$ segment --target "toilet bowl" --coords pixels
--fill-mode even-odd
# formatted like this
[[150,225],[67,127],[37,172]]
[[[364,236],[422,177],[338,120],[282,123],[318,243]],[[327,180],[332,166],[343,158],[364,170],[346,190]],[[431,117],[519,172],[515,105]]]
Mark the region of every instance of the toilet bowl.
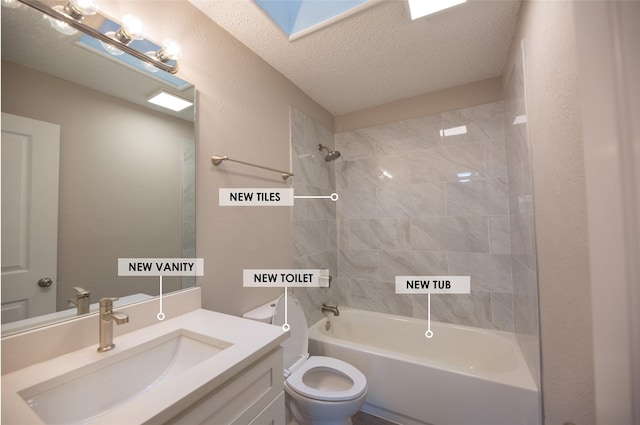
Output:
[[323,356],[308,356],[308,332],[305,314],[298,300],[291,293],[280,297],[276,302],[272,302],[246,313],[243,317],[266,322],[268,313],[272,313],[270,323],[280,326],[288,323],[290,330],[290,337],[283,342],[285,403],[287,408],[287,425],[348,425],[352,423],[350,418],[361,409],[365,399],[367,388],[366,377],[355,367],[341,360]]

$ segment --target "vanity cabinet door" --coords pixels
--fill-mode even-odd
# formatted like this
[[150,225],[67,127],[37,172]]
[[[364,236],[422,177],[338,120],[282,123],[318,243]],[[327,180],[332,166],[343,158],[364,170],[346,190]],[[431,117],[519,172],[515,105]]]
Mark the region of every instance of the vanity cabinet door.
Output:
[[283,390],[278,397],[257,416],[254,420],[249,423],[249,425],[285,425],[285,394]]
[[[251,423],[255,418],[260,417],[268,406],[283,393],[283,358],[282,349],[278,348],[265,356],[241,372],[188,408],[178,416],[167,422],[169,424],[194,425],[198,424],[209,425],[245,425]],[[284,416],[284,403],[281,403],[282,412]],[[275,422],[275,425],[284,424],[284,420],[280,422]],[[275,409],[281,406],[277,403],[272,407]]]

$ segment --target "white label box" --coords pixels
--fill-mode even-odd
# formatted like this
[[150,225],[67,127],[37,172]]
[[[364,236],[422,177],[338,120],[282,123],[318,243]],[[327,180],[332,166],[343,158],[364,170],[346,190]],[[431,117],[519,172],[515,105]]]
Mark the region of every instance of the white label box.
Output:
[[470,276],[396,276],[395,281],[395,290],[396,294],[470,294]]
[[294,192],[293,188],[282,188],[278,189],[266,188],[219,188],[219,206],[294,206]]
[[204,262],[203,258],[118,258],[118,276],[204,276]]
[[243,287],[329,287],[329,271],[326,269],[245,269],[243,272]]

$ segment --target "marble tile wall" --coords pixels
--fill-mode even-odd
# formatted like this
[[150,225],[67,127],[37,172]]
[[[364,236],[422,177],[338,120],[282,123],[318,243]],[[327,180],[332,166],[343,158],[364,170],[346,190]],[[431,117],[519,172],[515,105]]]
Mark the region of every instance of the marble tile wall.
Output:
[[[304,307],[309,325],[313,324],[323,316],[320,310],[322,303],[334,305],[338,302],[336,288],[340,287],[337,253],[336,203],[328,199],[296,199],[293,208],[293,268],[328,269],[333,280],[330,288],[295,288],[294,293]],[[319,152],[318,145],[322,144],[334,148],[334,136],[332,132],[292,107],[290,115],[291,127],[293,186],[295,195],[327,196],[335,192],[335,163],[324,161],[325,153]]]
[[[340,197],[337,206],[337,256],[340,284],[337,288],[340,305],[408,316],[427,318],[427,296],[395,295],[394,280],[396,275],[471,275],[471,295],[440,295],[431,297],[431,317],[436,320],[508,331],[514,331],[512,267],[511,257],[513,240],[511,231],[503,102],[488,104],[335,135],[336,147],[343,154],[335,163],[336,189]],[[516,239],[516,248],[521,251],[524,239]]]
[[[537,320],[537,278],[535,272],[535,244],[533,229],[531,170],[526,128],[521,70],[515,69],[508,99],[503,101],[335,135],[297,110],[291,110],[293,186],[296,194],[323,195],[336,191],[341,196],[337,204],[327,200],[297,200],[293,210],[294,268],[329,268],[334,280],[330,289],[296,289],[295,293],[304,305],[310,325],[321,317],[319,306],[324,302],[407,316],[426,318],[426,296],[396,295],[393,283],[396,275],[470,275],[472,292],[468,295],[432,296],[432,318],[441,321],[516,332],[531,365],[539,364]],[[335,146],[343,154],[337,161],[326,163],[317,145]]]
[[511,262],[513,281],[514,330],[532,375],[540,388],[540,356],[538,314],[536,250],[534,228],[531,153],[527,130],[523,52],[521,48],[514,61],[514,65],[506,87],[504,104],[505,110],[505,128],[507,161],[508,195],[511,227],[510,238],[512,249]]

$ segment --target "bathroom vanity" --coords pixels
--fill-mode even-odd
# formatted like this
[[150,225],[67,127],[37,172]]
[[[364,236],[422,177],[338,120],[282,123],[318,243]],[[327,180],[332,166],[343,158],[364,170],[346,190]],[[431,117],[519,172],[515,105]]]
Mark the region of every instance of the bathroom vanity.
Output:
[[[97,352],[97,342],[2,374],[2,424],[86,423],[97,424],[191,424],[195,423],[224,424],[259,424],[284,423],[283,358],[280,343],[289,336],[282,328],[202,309],[195,309],[142,327],[114,337],[115,348],[104,353]],[[157,299],[128,307],[126,311],[132,321],[148,319],[150,303],[157,306]],[[46,333],[60,331],[53,328],[67,325],[69,331],[75,323],[64,323],[33,331],[41,333],[40,341],[51,341]],[[15,341],[3,341],[3,352],[6,344],[9,352],[16,351]],[[94,322],[93,332],[97,335],[97,316],[77,320]]]

